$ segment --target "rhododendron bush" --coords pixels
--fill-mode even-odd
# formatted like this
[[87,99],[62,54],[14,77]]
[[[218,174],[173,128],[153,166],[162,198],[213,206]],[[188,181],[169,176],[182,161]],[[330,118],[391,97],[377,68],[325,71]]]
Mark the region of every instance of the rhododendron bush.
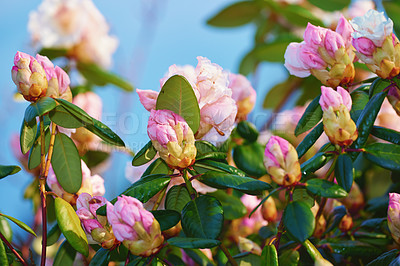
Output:
[[[400,260],[400,42],[396,34],[400,24],[399,3],[384,2],[389,18],[370,1],[243,1],[233,3],[210,18],[208,24],[215,27],[235,27],[255,22],[255,46],[243,59],[238,73],[231,73],[205,55],[197,57],[197,65],[171,65],[160,79],[160,88],[136,89],[123,77],[108,70],[118,42],[109,32],[108,24],[91,0],[69,1],[45,0],[29,17],[29,28],[37,55],[15,51],[14,62],[10,62],[11,76],[18,92],[28,103],[22,121],[19,135],[12,139],[13,151],[23,169],[33,176],[32,182],[25,190],[24,197],[32,201],[36,224],[34,228],[4,213],[0,213],[0,265],[17,264],[66,265],[294,265],[397,265]],[[149,116],[147,123],[147,144],[134,151],[102,119],[102,102],[95,89],[108,84],[136,94]],[[263,61],[283,63],[289,74],[287,80],[269,89],[264,101],[264,108],[273,110],[271,117],[259,130],[250,122],[257,97],[255,82],[258,75],[266,75],[260,67]],[[133,161],[126,170],[130,185],[110,198],[105,197],[106,188],[101,172],[106,167],[108,158],[112,152],[127,152]],[[11,237],[8,221],[13,222],[32,235],[23,245],[18,245]],[[0,165],[0,178],[15,174],[22,168],[14,165]]]

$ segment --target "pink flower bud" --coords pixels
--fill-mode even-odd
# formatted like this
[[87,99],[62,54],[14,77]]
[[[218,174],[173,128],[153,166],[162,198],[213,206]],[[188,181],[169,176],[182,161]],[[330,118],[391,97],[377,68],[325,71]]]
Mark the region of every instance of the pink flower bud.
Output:
[[194,136],[192,131],[184,119],[178,115],[169,110],[151,110],[151,112],[147,128],[148,135],[157,151],[158,151],[160,156],[170,167],[177,168],[185,168],[193,164],[196,156],[196,149],[194,145]]
[[249,252],[256,255],[261,256],[262,250],[260,246],[254,242],[246,238],[242,237],[239,236],[239,242],[238,244],[239,250],[241,253],[245,252]]
[[322,46],[324,45],[325,36],[328,31],[329,30],[318,26],[315,26],[309,23],[308,24],[304,33],[303,37],[305,42],[310,48],[317,49]]
[[140,102],[141,102],[145,109],[148,111],[154,110],[156,108],[156,104],[157,98],[159,94],[158,92],[150,90],[144,90],[136,89],[137,94],[138,92]]
[[350,117],[350,113],[352,102],[350,94],[346,90],[339,86],[336,92],[332,88],[321,86],[321,93],[320,104],[322,108],[323,112],[323,120],[324,130],[330,141],[335,145],[343,146],[347,146],[351,145],[358,136],[357,128],[354,122]]
[[101,244],[102,247],[108,249],[113,247],[118,242],[115,237],[113,233],[110,225],[109,225],[105,216],[101,216],[96,214],[97,209],[102,206],[107,204],[108,201],[104,197],[96,196],[92,197],[89,193],[83,193],[79,195],[76,205],[78,207],[76,212],[80,220],[88,238],[89,242]]
[[266,167],[268,172],[271,176],[272,180],[278,184],[284,186],[289,186],[301,180],[301,174],[300,165],[298,161],[298,157],[297,152],[293,146],[286,140],[280,137],[272,136],[269,140],[266,146],[265,152],[264,163]]
[[352,42],[352,36],[351,36],[354,31],[351,25],[347,19],[342,15],[341,16],[339,20],[335,31],[342,37],[346,48],[351,48]]
[[246,119],[248,114],[251,112],[254,107],[256,99],[256,92],[253,88],[249,80],[244,76],[240,74],[236,74],[230,73],[229,76],[229,87],[232,91],[232,97],[236,102],[237,107],[238,111],[236,117],[238,118],[235,120],[242,120]]
[[307,60],[309,59],[303,60],[305,55],[301,56],[302,52],[302,48],[305,44],[305,42],[300,43],[296,43],[292,42],[293,43],[290,43],[286,50],[284,55],[285,61],[284,65],[288,70],[291,75],[295,75],[295,76],[303,78],[308,76],[310,75],[310,71],[305,63],[310,60]]
[[340,105],[344,105],[350,112],[351,108],[352,102],[350,94],[346,91],[346,90],[339,86],[336,91],[329,87],[321,86],[321,96],[320,101],[319,101],[323,111],[329,110],[329,106],[333,108],[333,110],[337,110],[340,106]]
[[389,193],[389,197],[388,214],[387,219],[388,217],[388,226],[392,235],[393,239],[398,243],[400,243],[400,194],[394,193]]
[[107,217],[108,221],[112,226],[116,239],[123,243],[130,251],[133,255],[142,256],[149,256],[155,253],[160,249],[163,242],[163,237],[161,234],[160,226],[158,222],[151,213],[143,208],[143,204],[135,198],[123,195],[122,194],[114,205],[107,203]]
[[244,204],[247,210],[247,213],[243,218],[241,222],[241,227],[246,227],[248,231],[254,232],[258,232],[259,229],[263,226],[267,225],[268,221],[264,219],[261,209],[262,208],[258,208],[253,214],[250,218],[249,215],[253,210],[261,201],[257,196],[254,196],[245,194],[241,198],[242,203]]
[[45,71],[36,59],[29,55],[21,52],[17,52],[14,58],[14,65],[12,68],[12,78],[17,87],[19,91],[27,101],[31,101],[33,102],[37,101],[40,97],[44,97],[46,95],[48,84]]
[[355,39],[353,41],[353,45],[356,50],[360,53],[366,56],[372,57],[373,54],[376,49],[376,47],[373,42],[373,41],[364,37],[359,37],[361,38]]

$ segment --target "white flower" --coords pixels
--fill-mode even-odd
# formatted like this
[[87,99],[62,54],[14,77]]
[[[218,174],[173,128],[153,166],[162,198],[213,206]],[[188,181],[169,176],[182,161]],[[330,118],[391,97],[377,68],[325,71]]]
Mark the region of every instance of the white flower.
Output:
[[36,11],[32,11],[29,16],[28,29],[32,36],[32,40],[39,50],[44,47],[59,48],[66,48],[72,50],[72,55],[79,60],[86,62],[94,62],[104,67],[111,65],[111,57],[118,45],[118,40],[114,37],[108,35],[109,30],[109,26],[103,16],[93,3],[92,0],[44,0]]
[[357,17],[350,21],[350,23],[354,29],[352,36],[355,40],[359,38],[364,37],[371,40],[376,46],[381,47],[386,37],[391,35],[393,31],[393,21],[389,18],[388,20],[385,16],[383,12],[379,12],[375,10],[371,9],[361,17]]

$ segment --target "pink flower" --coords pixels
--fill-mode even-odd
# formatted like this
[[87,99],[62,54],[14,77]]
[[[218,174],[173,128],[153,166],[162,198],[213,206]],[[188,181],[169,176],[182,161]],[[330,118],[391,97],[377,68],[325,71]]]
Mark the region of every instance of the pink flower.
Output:
[[321,86],[321,97],[319,102],[323,111],[323,120],[324,130],[330,141],[335,145],[343,146],[347,146],[351,145],[358,136],[357,128],[354,122],[350,117],[350,113],[352,102],[350,94],[346,90],[339,86],[336,91],[329,87]]
[[137,94],[138,92],[140,102],[141,102],[144,107],[147,111],[155,110],[157,98],[159,93],[155,91],[149,90],[144,90],[136,89]]
[[348,21],[342,16],[339,21],[336,31],[315,26],[309,23],[304,33],[304,41],[300,43],[290,43],[285,53],[285,67],[289,70],[290,74],[300,77],[306,77],[312,74],[324,84],[334,87],[351,82],[354,78],[355,73],[353,63],[354,55],[351,44],[351,37],[352,29]]
[[272,180],[279,185],[288,186],[300,181],[301,175],[300,165],[298,161],[298,157],[296,149],[286,140],[280,137],[276,136],[272,136],[269,140],[266,146],[265,152],[264,163],[266,167],[268,172],[271,176]]
[[68,75],[64,70],[57,66],[55,68],[54,65],[48,58],[48,57],[37,54],[36,59],[41,65],[44,68],[48,82],[49,86],[47,91],[46,96],[51,96],[58,97],[66,92],[66,91],[70,84],[70,80]]
[[160,226],[158,222],[151,213],[143,208],[143,204],[136,199],[131,197],[122,195],[114,205],[107,203],[107,218],[113,229],[115,237],[127,247],[133,255],[144,256],[150,256],[159,250],[163,241],[163,236],[161,235]]
[[387,219],[388,217],[388,226],[392,235],[393,239],[398,243],[400,242],[400,194],[394,193],[389,193],[389,201]]
[[244,204],[247,210],[247,215],[245,215],[243,219],[241,225],[250,228],[258,227],[257,228],[268,225],[268,223],[263,217],[262,213],[261,208],[259,208],[254,212],[250,218],[248,216],[253,210],[253,209],[262,201],[256,197],[258,196],[254,196],[245,194],[241,198],[242,203]]
[[46,95],[48,84],[45,71],[38,61],[33,57],[25,53],[17,52],[14,58],[14,65],[12,68],[12,77],[13,81],[16,85],[19,91],[27,101],[36,102],[40,97],[44,97]]
[[240,120],[246,119],[248,114],[251,112],[254,107],[256,100],[256,92],[252,86],[249,80],[244,76],[240,74],[236,74],[230,73],[229,76],[229,87],[232,91],[232,97],[236,102],[237,109],[238,109],[236,117]]
[[212,103],[204,105],[200,112],[200,126],[196,134],[196,138],[200,138],[204,140],[208,141],[212,143],[222,143],[228,137],[225,132],[231,132],[233,129],[237,111],[237,107],[234,100],[230,96],[225,96],[220,98],[216,101]]
[[[376,47],[373,41],[364,37],[359,37],[361,38],[355,39],[353,41],[353,45],[356,50],[360,53],[366,56],[371,57],[372,57]],[[368,63],[368,60],[367,61]]]
[[113,247],[117,242],[115,237],[112,232],[111,225],[110,227],[105,216],[101,216],[96,214],[98,208],[104,205],[108,202],[105,198],[98,196],[93,197],[87,193],[83,193],[79,195],[76,203],[77,209],[76,213],[81,221],[83,227],[85,231],[89,241],[93,244],[101,244],[102,247],[108,249]]
[[151,110],[151,112],[147,128],[148,135],[157,151],[158,151],[160,156],[170,167],[177,168],[185,168],[194,163],[196,152],[194,136],[192,131],[184,119],[178,115],[169,110]]
[[334,110],[339,109],[340,105],[344,105],[349,111],[351,110],[352,102],[351,96],[350,95],[346,90],[339,86],[336,91],[331,88],[323,86],[321,86],[321,96],[320,101],[319,101],[323,111],[324,111],[328,110],[331,106]]

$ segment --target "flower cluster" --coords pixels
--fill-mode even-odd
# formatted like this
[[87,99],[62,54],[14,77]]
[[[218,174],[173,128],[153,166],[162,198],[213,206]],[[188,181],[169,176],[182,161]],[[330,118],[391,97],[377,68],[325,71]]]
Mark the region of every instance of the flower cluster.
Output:
[[351,145],[358,136],[357,128],[354,122],[350,117],[350,113],[352,102],[350,95],[346,90],[339,86],[336,91],[331,88],[322,86],[321,89],[321,93],[320,104],[323,111],[323,119],[324,129],[326,134],[331,142],[332,143],[339,146],[347,146]]
[[[198,64],[195,68],[189,65],[181,66],[171,65],[165,77],[160,80],[161,88],[172,75],[181,75],[185,77],[191,85],[197,98],[200,109],[200,127],[195,134],[195,138],[209,141],[213,143],[221,143],[228,138],[234,126],[236,120],[244,120],[253,108],[255,103],[256,93],[249,82],[244,76],[232,74],[228,75],[220,66],[203,57],[198,57]],[[158,93],[154,91],[137,90],[141,102],[148,111],[155,109]]]
[[353,81],[355,74],[353,62],[355,55],[352,49],[351,40],[352,28],[348,21],[342,16],[339,21],[335,32],[329,29],[317,27],[309,23],[304,33],[304,41],[300,43],[291,43],[288,47],[285,53],[285,67],[289,70],[290,74],[300,77],[306,77],[312,74],[324,84],[331,87],[335,87],[342,84],[347,84]]
[[25,53],[17,52],[14,58],[14,65],[12,68],[12,77],[13,81],[16,85],[18,90],[27,101],[35,102],[40,98],[45,96],[52,97],[60,97],[70,101],[72,100],[72,95],[69,87],[70,81],[69,76],[58,66],[54,67],[53,63],[46,57],[37,54],[35,58]]
[[[84,193],[79,196],[77,203],[77,214],[87,235],[89,240],[93,243],[99,243],[103,248],[108,249],[115,247],[121,243],[128,248],[133,255],[147,257],[155,253],[160,249],[164,239],[161,233],[160,226],[158,222],[151,213],[143,208],[143,204],[135,198],[123,195],[117,199],[114,206],[104,198],[96,196],[92,197],[90,194]],[[98,208],[105,205],[107,206],[107,216],[98,215],[96,212]]]
[[111,62],[111,57],[118,45],[118,40],[113,36],[109,36],[109,26],[103,16],[91,0],[46,0],[39,6],[37,11],[32,11],[29,18],[28,27],[34,43],[39,48],[62,48],[67,49],[69,56],[83,62],[91,62],[96,63],[104,67],[110,66]]
[[159,153],[160,157],[172,168],[183,169],[193,164],[196,156],[196,148],[194,144],[195,142],[193,132],[184,119],[180,116],[168,110],[151,110],[151,114],[148,122],[147,131],[153,145]]

